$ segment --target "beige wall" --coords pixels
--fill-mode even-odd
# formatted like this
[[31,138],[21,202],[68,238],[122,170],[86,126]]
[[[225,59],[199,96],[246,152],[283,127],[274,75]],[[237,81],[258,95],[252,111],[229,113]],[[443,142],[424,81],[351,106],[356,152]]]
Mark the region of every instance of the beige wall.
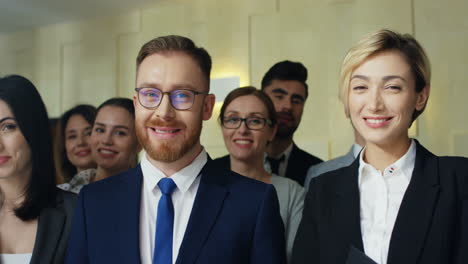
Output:
[[[468,42],[468,19],[464,11],[468,9],[468,2],[461,0],[444,1],[425,0],[288,0],[187,0],[183,1],[165,1],[152,7],[128,12],[119,16],[42,27],[29,31],[0,36],[0,74],[16,73],[26,75],[38,86],[52,116],[57,116],[72,105],[85,102],[97,105],[111,96],[122,96],[131,97],[134,85],[134,61],[139,48],[144,42],[159,35],[172,34],[186,35],[208,50],[214,59],[212,78],[239,76],[242,85],[250,84],[258,86],[265,71],[275,62],[286,59],[301,61],[309,68],[310,97],[307,101],[302,123],[294,139],[300,146],[325,159],[346,153],[353,140],[350,125],[337,98],[337,82],[340,63],[348,48],[365,33],[382,28],[389,28],[402,32],[413,33],[426,49],[432,62],[433,72],[431,96],[426,112],[419,118],[417,138],[438,155],[468,155],[468,121],[466,117],[468,92],[464,87],[468,81],[468,53],[464,48]],[[205,123],[201,141],[214,157],[226,153],[218,124],[215,117]],[[215,112],[216,117],[219,110],[219,103]]]

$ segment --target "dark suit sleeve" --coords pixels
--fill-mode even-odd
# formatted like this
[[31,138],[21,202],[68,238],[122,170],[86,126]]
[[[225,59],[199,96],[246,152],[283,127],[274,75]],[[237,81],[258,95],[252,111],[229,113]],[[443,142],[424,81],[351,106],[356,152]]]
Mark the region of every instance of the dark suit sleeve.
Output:
[[87,244],[86,217],[85,219],[84,204],[85,188],[83,188],[80,193],[76,206],[73,221],[72,227],[67,253],[65,260],[65,264],[84,264],[89,263],[88,259]]
[[304,203],[304,207],[303,214],[301,222],[297,231],[296,237],[293,248],[292,263],[295,264],[299,264],[312,263],[316,264],[320,263],[319,260],[318,233],[318,228],[315,214],[316,198],[315,198],[317,190],[316,178],[313,178],[310,183],[310,188],[308,192]]
[[265,193],[264,199],[259,211],[255,229],[254,239],[252,247],[250,264],[254,264],[286,264],[286,251],[284,229],[283,223],[280,215],[278,199],[274,187],[269,185]]
[[461,194],[461,201],[459,202],[459,206],[460,215],[458,224],[459,226],[459,232],[457,232],[459,236],[457,240],[456,259],[455,263],[460,264],[464,264],[468,263],[468,174],[465,172],[468,171],[468,166],[465,166],[462,177],[459,180],[459,185],[461,189],[459,191]]

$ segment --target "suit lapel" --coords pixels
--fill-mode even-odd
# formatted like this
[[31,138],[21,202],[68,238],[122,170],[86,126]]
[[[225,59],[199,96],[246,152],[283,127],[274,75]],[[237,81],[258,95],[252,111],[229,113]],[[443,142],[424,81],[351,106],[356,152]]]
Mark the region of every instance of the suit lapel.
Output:
[[438,163],[437,157],[424,148],[417,141],[417,148],[415,166],[410,183],[403,198],[398,214],[392,234],[388,255],[388,264],[405,263],[416,263],[422,247],[424,244],[427,232],[430,226],[434,209],[439,195],[439,186]]
[[350,244],[363,252],[363,246],[360,222],[360,203],[358,183],[358,177],[359,159],[356,159],[350,166],[343,168],[343,171],[337,181],[337,187],[335,197],[335,202],[330,209],[331,211],[331,221],[330,226],[335,229],[331,231],[335,233],[336,241],[344,241],[343,248],[347,253]]
[[[53,263],[54,255],[62,234],[66,219],[65,213],[56,208],[45,208],[41,213],[38,220],[38,228],[31,260],[30,264],[49,263]],[[61,200],[60,203],[64,203]]]
[[353,162],[356,158],[354,156],[353,147],[351,147],[350,151],[342,158],[344,158],[343,161],[344,166],[348,166],[348,164],[352,164]]
[[205,243],[212,228],[216,221],[225,199],[228,194],[228,191],[224,185],[224,170],[214,170],[212,167],[212,161],[208,161],[201,173],[201,178],[200,183],[185,234],[181,245],[176,263],[195,263],[198,256]]
[[293,147],[289,156],[288,161],[288,165],[286,169],[286,172],[285,177],[292,179],[298,182],[302,186],[304,185],[305,175],[299,175],[301,174],[296,171],[300,171],[303,166],[303,164],[304,160],[302,159],[301,154],[297,146],[293,143]]
[[111,197],[118,197],[118,200],[115,201],[116,209],[118,213],[116,220],[116,230],[115,234],[118,238],[114,240],[121,252],[116,252],[116,255],[120,256],[119,262],[124,263],[140,263],[140,253],[139,236],[140,232],[139,228],[140,224],[140,206],[142,183],[142,174],[141,167],[137,166],[133,171],[129,172],[127,176],[122,181],[118,188],[116,188],[112,191],[117,192]]

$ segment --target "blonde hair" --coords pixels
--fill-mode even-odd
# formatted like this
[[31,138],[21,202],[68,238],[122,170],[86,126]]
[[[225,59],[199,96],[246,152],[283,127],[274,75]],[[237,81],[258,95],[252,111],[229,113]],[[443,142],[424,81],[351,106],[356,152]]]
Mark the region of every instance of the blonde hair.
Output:
[[[348,101],[350,80],[352,72],[369,58],[381,52],[392,50],[399,51],[403,56],[410,67],[415,79],[415,88],[417,93],[421,92],[425,87],[430,86],[431,72],[429,59],[421,45],[409,34],[401,34],[387,29],[383,29],[369,34],[365,36],[350,49],[346,55],[342,63],[340,75],[339,90],[339,97],[344,105],[346,116],[349,117],[349,110]],[[425,110],[425,105],[420,111],[416,110],[413,114],[413,121]]]

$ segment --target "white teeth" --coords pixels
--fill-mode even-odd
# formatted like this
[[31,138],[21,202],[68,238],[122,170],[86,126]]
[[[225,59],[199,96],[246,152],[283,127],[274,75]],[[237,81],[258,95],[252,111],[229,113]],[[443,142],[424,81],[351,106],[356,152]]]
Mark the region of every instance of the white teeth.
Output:
[[161,130],[155,129],[154,128],[155,132],[160,133],[173,133],[177,131],[175,130]]
[[370,123],[377,124],[382,123],[386,121],[386,119],[367,119],[366,121]]
[[100,152],[104,154],[113,154],[116,152],[113,151],[101,149]]
[[241,144],[246,145],[244,144],[249,144],[252,142],[249,140],[236,140],[234,141],[238,144]]

